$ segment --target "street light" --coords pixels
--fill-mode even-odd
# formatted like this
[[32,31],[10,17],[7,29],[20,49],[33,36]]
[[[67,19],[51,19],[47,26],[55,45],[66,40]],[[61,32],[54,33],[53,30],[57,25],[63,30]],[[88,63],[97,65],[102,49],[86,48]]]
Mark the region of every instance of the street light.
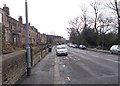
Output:
[[28,25],[29,27],[28,22],[28,11],[27,0],[25,0],[25,8],[26,22],[26,35],[27,43],[26,47],[27,55],[27,75],[30,76],[31,72],[31,54],[30,47],[29,34],[29,30]]

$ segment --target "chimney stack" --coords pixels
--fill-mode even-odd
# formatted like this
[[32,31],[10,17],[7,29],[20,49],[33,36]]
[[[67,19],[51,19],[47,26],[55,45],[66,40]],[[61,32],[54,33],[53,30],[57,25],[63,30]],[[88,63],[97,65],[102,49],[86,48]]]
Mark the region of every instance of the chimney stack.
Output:
[[4,4],[3,11],[6,12],[7,15],[10,15],[9,9],[10,8],[5,5],[7,4]]
[[21,17],[20,15],[18,19],[21,24],[23,23],[22,19],[22,15]]

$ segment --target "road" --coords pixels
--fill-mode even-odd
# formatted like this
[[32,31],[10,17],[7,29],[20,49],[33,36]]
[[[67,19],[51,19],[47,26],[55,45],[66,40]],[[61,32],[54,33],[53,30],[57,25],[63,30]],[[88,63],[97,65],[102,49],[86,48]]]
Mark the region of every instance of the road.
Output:
[[63,80],[61,80],[62,82],[60,83],[69,84],[117,84],[118,82],[118,65],[120,62],[118,60],[119,57],[117,55],[113,55],[104,53],[95,52],[91,51],[83,50],[72,48],[69,47],[68,50],[68,56],[63,56],[57,57],[56,55],[56,57],[58,60],[59,66],[58,64],[60,78]]
[[120,63],[118,60],[118,58],[120,58],[118,55],[113,55],[105,53],[95,52],[94,51],[82,50],[74,48],[68,47],[68,56],[56,56],[55,51],[55,46],[52,50],[52,52],[50,53],[36,65],[36,66],[32,68],[32,71],[31,76],[27,77],[24,77],[24,78],[20,80],[18,84],[118,84],[118,66]]

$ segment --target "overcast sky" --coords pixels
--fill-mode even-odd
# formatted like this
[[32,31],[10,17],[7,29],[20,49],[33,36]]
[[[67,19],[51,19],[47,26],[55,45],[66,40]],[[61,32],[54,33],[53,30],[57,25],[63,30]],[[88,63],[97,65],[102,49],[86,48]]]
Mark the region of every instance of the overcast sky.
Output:
[[[66,38],[68,37],[68,34],[66,29],[68,26],[68,21],[71,19],[76,17],[80,15],[81,10],[80,8],[82,4],[86,3],[87,5],[87,7],[91,0],[28,0],[28,10],[29,20],[28,20],[31,24],[31,25],[36,27],[40,33],[42,33],[53,34],[62,36]],[[4,4],[5,4],[9,7],[10,11],[10,16],[16,19],[18,19],[19,16],[21,16],[23,17],[23,21],[25,24],[25,0],[0,0],[0,6],[2,9],[3,5]]]

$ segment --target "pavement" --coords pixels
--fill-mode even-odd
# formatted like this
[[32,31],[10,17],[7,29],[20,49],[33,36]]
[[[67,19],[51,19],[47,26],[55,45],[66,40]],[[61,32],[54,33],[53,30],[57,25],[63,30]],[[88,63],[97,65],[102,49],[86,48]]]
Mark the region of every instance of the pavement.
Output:
[[54,54],[53,53],[49,53],[46,57],[42,59],[42,60],[31,69],[31,75],[29,76],[25,76],[19,80],[16,84],[54,84]]

